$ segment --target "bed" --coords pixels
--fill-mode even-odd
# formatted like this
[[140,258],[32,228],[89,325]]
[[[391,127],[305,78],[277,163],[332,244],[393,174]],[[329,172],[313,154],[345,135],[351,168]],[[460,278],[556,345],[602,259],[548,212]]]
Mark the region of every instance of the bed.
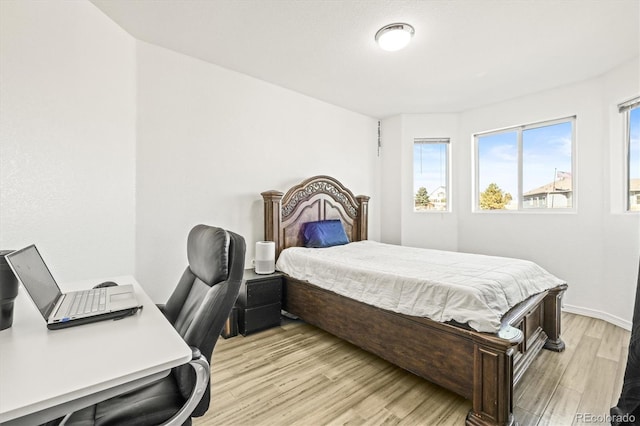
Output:
[[[472,408],[467,417],[466,425],[514,425],[512,404],[513,390],[538,353],[544,348],[555,351],[562,351],[565,345],[560,336],[561,329],[560,316],[561,299],[568,286],[564,283],[537,293],[517,304],[502,316],[496,332],[477,332],[467,324],[455,321],[441,322],[377,307],[342,295],[301,279],[284,274],[283,309],[307,322],[339,337],[415,374],[471,400]],[[284,193],[279,191],[263,191],[265,239],[276,242],[276,259],[286,248],[303,246],[303,230],[306,223],[334,219],[339,219],[351,242],[367,241],[368,209],[369,196],[356,196],[336,179],[328,176],[314,176],[294,186]]]

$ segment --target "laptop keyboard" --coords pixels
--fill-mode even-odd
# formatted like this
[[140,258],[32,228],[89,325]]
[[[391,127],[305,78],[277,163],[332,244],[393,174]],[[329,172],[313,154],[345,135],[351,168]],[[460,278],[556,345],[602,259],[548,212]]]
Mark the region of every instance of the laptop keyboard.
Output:
[[106,308],[106,288],[98,288],[75,293],[69,310],[66,316],[69,317],[75,315],[104,311]]

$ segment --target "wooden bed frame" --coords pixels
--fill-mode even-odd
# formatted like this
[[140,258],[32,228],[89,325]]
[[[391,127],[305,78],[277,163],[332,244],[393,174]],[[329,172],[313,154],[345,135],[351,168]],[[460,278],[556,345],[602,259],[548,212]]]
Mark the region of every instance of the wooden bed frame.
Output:
[[[502,319],[502,328],[498,334],[481,333],[464,326],[438,322],[425,318],[409,316],[374,307],[337,294],[308,283],[285,276],[283,308],[303,320],[375,354],[388,361],[472,401],[472,408],[466,419],[466,425],[514,425],[512,402],[514,387],[542,348],[558,351],[564,350],[564,343],[561,339],[560,306],[566,284],[535,295],[511,309]],[[328,176],[315,176],[291,188],[284,194],[278,191],[263,191],[265,240],[275,241],[277,257],[284,248],[303,245],[301,232],[304,222],[340,218],[351,241],[367,240],[368,196],[356,196],[335,179]]]

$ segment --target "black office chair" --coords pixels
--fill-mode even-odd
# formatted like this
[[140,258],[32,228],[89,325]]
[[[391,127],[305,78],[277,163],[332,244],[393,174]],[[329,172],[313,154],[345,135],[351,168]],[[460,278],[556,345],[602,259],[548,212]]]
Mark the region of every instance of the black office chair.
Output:
[[245,240],[238,235],[220,228],[198,225],[191,230],[188,237],[187,250],[189,264],[173,293],[165,305],[159,305],[160,309],[193,351],[193,358],[190,363],[173,369],[171,374],[159,381],[145,387],[110,399],[72,414],[61,423],[71,425],[191,425],[191,417],[201,417],[208,409],[210,401],[210,366],[212,352],[225,323],[237,298],[243,275],[245,250]]

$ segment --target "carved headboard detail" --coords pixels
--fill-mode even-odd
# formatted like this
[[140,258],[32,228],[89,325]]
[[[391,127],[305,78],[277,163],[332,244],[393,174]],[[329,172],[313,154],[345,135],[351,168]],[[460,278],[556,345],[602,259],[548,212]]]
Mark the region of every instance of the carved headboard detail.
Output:
[[351,242],[367,240],[368,210],[369,197],[362,195],[356,196],[336,179],[328,176],[320,175],[308,179],[290,189],[284,194],[279,191],[268,191],[261,193],[264,201],[264,234],[265,240],[276,242],[276,258],[284,248],[303,245],[302,234],[304,223],[321,220],[340,219]]

